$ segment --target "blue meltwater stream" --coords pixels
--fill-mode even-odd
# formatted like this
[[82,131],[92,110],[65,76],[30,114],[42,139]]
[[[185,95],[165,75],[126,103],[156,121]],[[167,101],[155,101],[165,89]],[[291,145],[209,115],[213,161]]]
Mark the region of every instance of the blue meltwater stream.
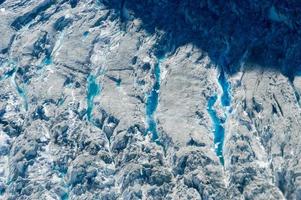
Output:
[[159,100],[160,80],[160,70],[161,64],[163,61],[165,57],[163,57],[158,59],[158,63],[155,65],[154,70],[155,82],[150,93],[147,97],[146,108],[146,112],[147,130],[148,131],[152,134],[152,140],[156,141],[158,138],[157,124],[156,120],[154,116],[158,106]]
[[[218,94],[219,96],[215,95],[209,98],[208,104],[208,108],[207,109],[213,123],[214,142],[215,146],[215,151],[220,160],[221,164],[224,165],[223,148],[225,134],[225,130],[224,126],[225,124],[226,118],[224,119],[220,118],[214,106],[217,101],[218,97],[220,100],[221,106],[225,108],[226,111],[228,106],[229,108],[231,101],[230,88],[230,84],[226,78],[223,70],[221,70],[221,71],[218,78],[218,85],[219,83],[221,90],[222,88],[222,94]],[[224,115],[227,117],[227,114]]]

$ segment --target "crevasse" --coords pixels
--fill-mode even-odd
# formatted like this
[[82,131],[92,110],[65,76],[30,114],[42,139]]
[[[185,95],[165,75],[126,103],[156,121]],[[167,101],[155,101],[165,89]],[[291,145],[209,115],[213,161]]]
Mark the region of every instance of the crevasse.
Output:
[[224,141],[225,135],[225,128],[224,126],[227,119],[227,113],[224,113],[225,118],[223,119],[219,116],[214,106],[219,98],[220,99],[220,103],[223,108],[223,111],[226,112],[231,103],[230,86],[229,82],[226,78],[223,70],[221,70],[217,81],[222,91],[222,93],[217,95],[215,95],[209,98],[208,103],[208,107],[207,109],[213,124],[214,141],[215,147],[215,151],[220,160],[221,164],[224,165],[223,148]]
[[147,127],[147,131],[150,132],[154,141],[158,139],[157,123],[154,115],[157,109],[159,101],[160,81],[160,70],[161,64],[165,58],[163,55],[162,57],[158,58],[158,63],[155,65],[153,75],[154,73],[155,78],[155,82],[150,93],[147,97],[146,106],[146,115]]

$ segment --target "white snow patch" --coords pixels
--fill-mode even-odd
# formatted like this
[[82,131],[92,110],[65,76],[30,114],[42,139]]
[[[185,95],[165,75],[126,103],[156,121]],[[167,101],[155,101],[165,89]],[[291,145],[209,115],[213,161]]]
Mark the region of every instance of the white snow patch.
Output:
[[167,71],[164,67],[162,70],[161,76],[161,80],[164,80],[167,74]]
[[268,167],[268,163],[263,161],[257,161],[258,166],[261,168],[267,168]]

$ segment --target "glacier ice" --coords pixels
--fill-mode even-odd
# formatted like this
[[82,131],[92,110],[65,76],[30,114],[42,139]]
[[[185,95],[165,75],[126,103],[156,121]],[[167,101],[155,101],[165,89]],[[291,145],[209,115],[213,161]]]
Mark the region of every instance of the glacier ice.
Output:
[[0,0],[0,199],[48,199],[55,200],[108,199],[112,200],[127,199],[225,199],[275,200],[282,199],[293,200],[301,198],[300,163],[301,139],[300,132],[301,54],[300,23],[300,4],[298,0],[288,2],[267,0],[238,1],[188,0],[184,1],[166,0],[141,1],[135,0],[47,0],[39,1],[27,0]]

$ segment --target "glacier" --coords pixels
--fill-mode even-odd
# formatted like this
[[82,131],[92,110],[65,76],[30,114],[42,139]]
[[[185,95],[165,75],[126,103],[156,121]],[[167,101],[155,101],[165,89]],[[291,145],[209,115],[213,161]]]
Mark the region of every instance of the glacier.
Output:
[[203,0],[47,0],[0,0],[0,200],[34,200],[38,199],[57,200],[136,200],[140,199],[155,200],[165,199],[170,200],[184,199],[201,200],[296,200],[301,199],[301,166],[299,162],[301,153],[300,121],[301,67],[301,5],[299,0],[283,1],[261,0],[227,1]]

